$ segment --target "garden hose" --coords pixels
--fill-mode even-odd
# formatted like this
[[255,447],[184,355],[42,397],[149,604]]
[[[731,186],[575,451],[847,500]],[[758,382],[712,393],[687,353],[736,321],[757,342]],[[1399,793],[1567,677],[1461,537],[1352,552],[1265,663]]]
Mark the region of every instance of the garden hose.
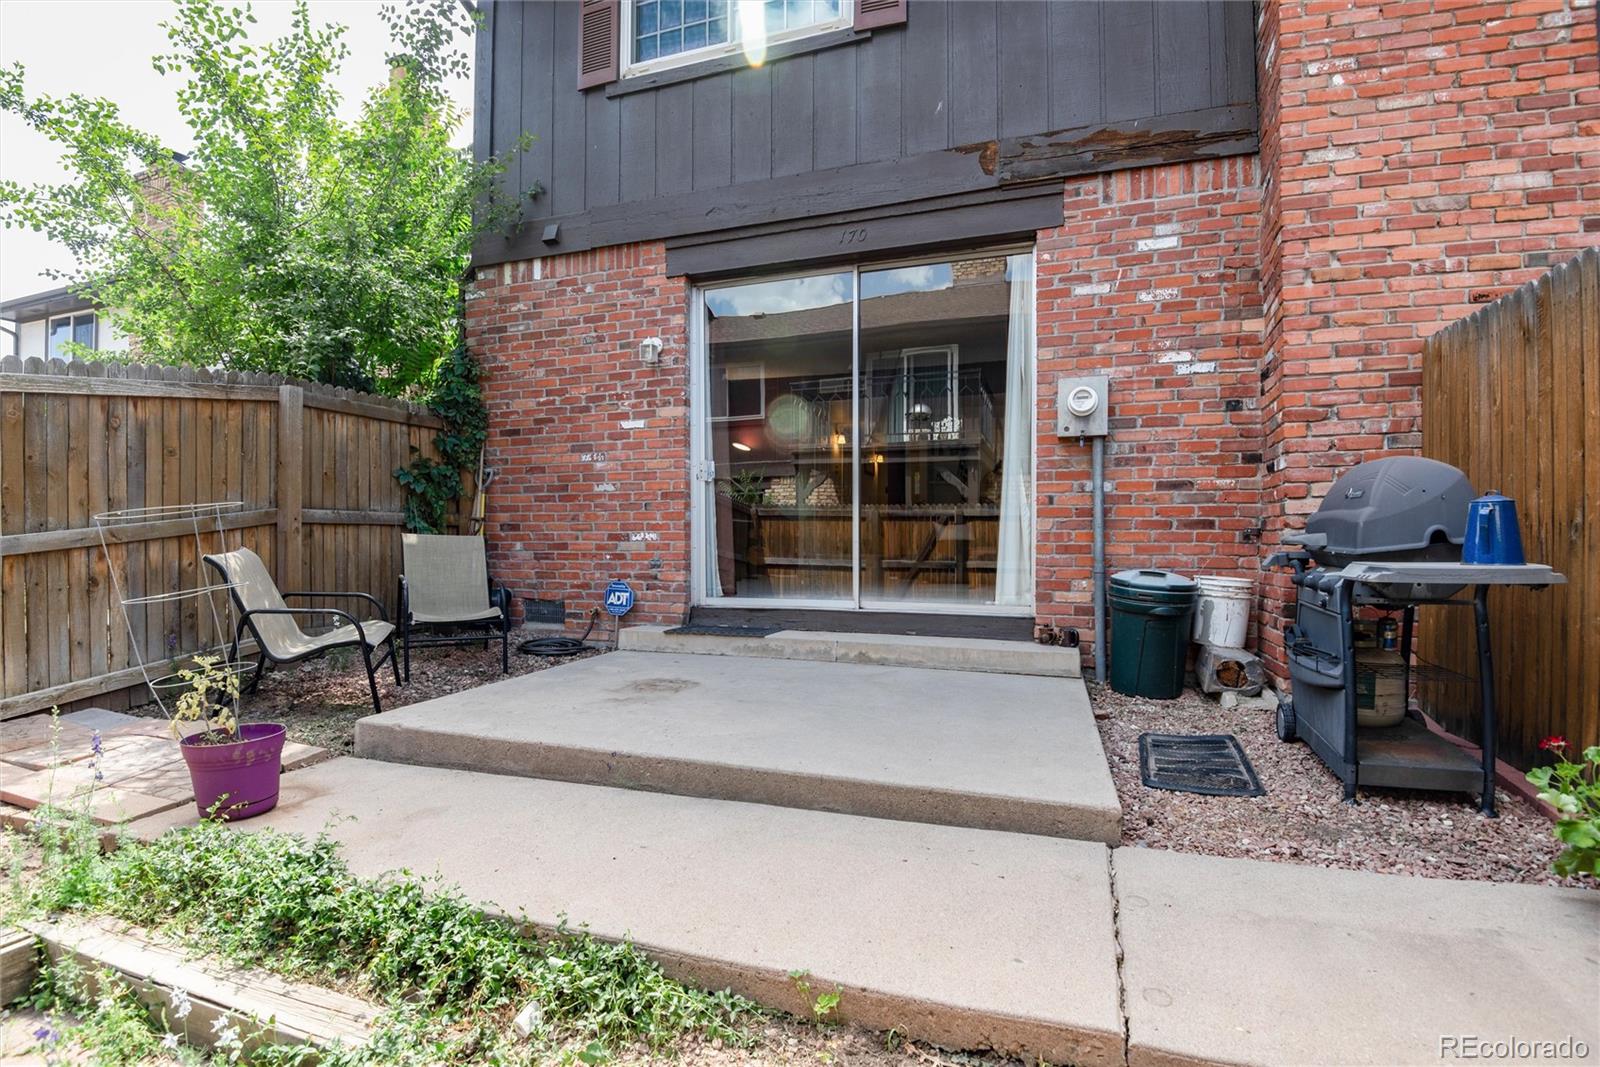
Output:
[[517,647],[518,653],[554,657],[562,657],[574,655],[586,650],[586,641],[594,627],[598,613],[591,612],[588,626],[581,637],[575,639],[564,636],[552,636],[528,639],[519,643]]

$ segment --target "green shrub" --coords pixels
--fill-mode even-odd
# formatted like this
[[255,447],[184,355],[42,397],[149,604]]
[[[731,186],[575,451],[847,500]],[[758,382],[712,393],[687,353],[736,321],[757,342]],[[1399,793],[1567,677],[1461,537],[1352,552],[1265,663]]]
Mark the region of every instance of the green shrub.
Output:
[[1552,805],[1558,813],[1555,835],[1566,847],[1553,863],[1554,872],[1563,876],[1581,874],[1600,879],[1600,746],[1590,746],[1583,751],[1581,763],[1570,762],[1565,755],[1568,743],[1564,737],[1552,736],[1543,740],[1541,748],[1554,754],[1557,762],[1551,767],[1539,767],[1527,773],[1526,778],[1537,787],[1539,798]]

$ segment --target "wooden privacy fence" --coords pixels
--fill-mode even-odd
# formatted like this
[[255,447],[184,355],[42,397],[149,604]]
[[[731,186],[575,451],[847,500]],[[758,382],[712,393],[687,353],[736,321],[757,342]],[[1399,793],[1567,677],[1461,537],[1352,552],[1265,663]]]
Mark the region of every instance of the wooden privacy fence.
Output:
[[[1547,563],[1567,576],[1569,584],[1535,591],[1506,588],[1491,592],[1491,611],[1500,754],[1525,768],[1539,761],[1538,742],[1547,735],[1562,734],[1579,749],[1600,742],[1600,249],[1592,249],[1430,337],[1424,348],[1423,401],[1423,452],[1464,470],[1479,493],[1496,490],[1516,499],[1527,560]],[[1471,612],[1432,608],[1422,630],[1420,653],[1434,663],[1476,678]],[[1442,702],[1427,709],[1454,733],[1474,736],[1475,708]]]
[[226,520],[228,547],[243,544],[260,554],[283,590],[361,591],[377,596],[394,613],[405,496],[392,471],[411,462],[413,448],[436,458],[433,441],[442,423],[429,412],[404,402],[269,375],[77,362],[12,359],[0,360],[0,719],[123,690],[140,683],[139,658],[152,665],[217,643],[210,607],[200,598],[131,607],[132,636],[122,621],[110,567],[126,598],[190,589],[208,582],[189,521],[155,522],[109,528],[109,563],[91,516],[106,511],[227,500],[243,502]]

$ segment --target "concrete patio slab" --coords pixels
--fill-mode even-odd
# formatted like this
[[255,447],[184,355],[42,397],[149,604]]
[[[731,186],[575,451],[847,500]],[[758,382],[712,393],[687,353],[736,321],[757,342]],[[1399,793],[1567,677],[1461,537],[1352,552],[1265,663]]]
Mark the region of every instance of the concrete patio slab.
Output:
[[763,637],[711,634],[682,634],[660,624],[624,627],[619,633],[618,648],[624,651],[730,656],[826,662],[844,662],[951,670],[1080,678],[1081,670],[1078,649],[1007,640],[800,630],[782,630]]
[[[1112,853],[1132,1067],[1175,1067],[1196,1064],[1431,1064],[1481,1057],[1510,1062],[1597,1062],[1600,1047],[1600,892],[1415,878],[1125,848]],[[1521,1054],[1475,1057],[1444,1042],[1473,1038],[1485,1041],[1577,1039],[1587,1044],[1585,1060]]]
[[[813,994],[840,989],[840,1014],[859,1023],[958,1048],[992,1048],[1025,1058],[1088,1065],[1120,1064],[1124,1055],[1106,848],[1086,842],[888,821],[799,810],[343,758],[285,776],[277,810],[235,826],[331,834],[356,872],[370,876],[401,868],[442,875],[476,900],[550,928],[564,915],[606,938],[631,938],[678,977],[712,989],[726,986],[805,1016],[810,1006],[789,973],[804,969]],[[131,831],[144,838],[195,820],[187,807],[133,823]]]
[[362,719],[356,725],[356,753],[361,757],[931,823],[1114,842],[1120,838],[1120,808],[1082,680],[776,659],[618,652],[479,687]]

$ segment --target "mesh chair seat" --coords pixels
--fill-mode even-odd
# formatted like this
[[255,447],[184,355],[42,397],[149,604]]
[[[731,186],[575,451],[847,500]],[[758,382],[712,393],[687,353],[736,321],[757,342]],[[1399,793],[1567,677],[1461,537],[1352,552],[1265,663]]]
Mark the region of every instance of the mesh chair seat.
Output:
[[[405,665],[405,675],[409,678],[410,652],[413,646],[473,643],[484,639],[481,630],[498,631],[502,650],[502,668],[507,671],[510,623],[509,599],[504,589],[495,589],[492,595],[487,566],[485,539],[480,535],[446,535],[407,533],[402,535],[403,573],[401,581],[400,639]],[[461,626],[480,631],[480,635],[447,636],[434,631],[424,634],[415,629],[420,626],[439,627]]]
[[276,648],[273,653],[280,658],[300,658],[322,649],[354,644],[359,641],[374,648],[382,644],[396,629],[392,623],[376,620],[368,620],[352,625],[343,625],[321,634],[311,635],[301,634],[299,640],[289,642],[281,655]]
[[482,536],[443,535],[407,533],[402,536],[403,563],[412,620],[419,622],[440,623],[479,621],[500,617],[500,608],[490,603],[485,544]]
[[446,614],[442,614],[413,610],[411,614],[412,623],[445,624],[492,620],[499,619],[501,615],[500,607],[491,606],[478,611],[454,611]]
[[[290,608],[259,556],[247,547],[230,552],[207,555],[203,559],[223,576],[241,616],[229,659],[237,659],[240,639],[247,626],[257,639],[260,657],[251,685],[252,689],[259,680],[269,660],[278,663],[295,662],[338,647],[359,646],[367,673],[375,712],[382,712],[374,671],[387,659],[394,670],[397,685],[400,681],[393,640],[397,628],[385,618],[358,620],[345,611],[328,608],[319,603],[295,609],[296,614],[289,614]],[[307,634],[298,623],[299,618],[317,619],[345,617],[351,621],[320,634]],[[385,615],[382,604],[364,593],[325,593],[322,598],[366,600],[381,617]],[[387,643],[387,650],[374,660],[372,653]],[[315,594],[291,593],[295,597],[311,597]]]

